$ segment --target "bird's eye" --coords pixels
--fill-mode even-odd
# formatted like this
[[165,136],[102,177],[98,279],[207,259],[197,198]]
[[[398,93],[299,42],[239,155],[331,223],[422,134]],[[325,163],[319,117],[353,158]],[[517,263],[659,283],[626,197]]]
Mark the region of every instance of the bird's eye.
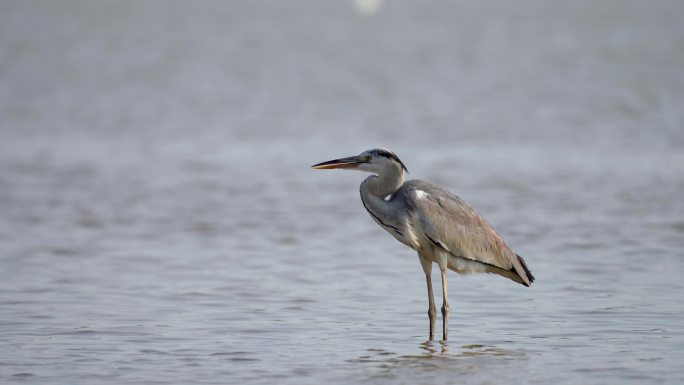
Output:
[[372,156],[370,155],[366,155],[365,157],[364,155],[364,159],[363,157],[364,162],[370,162],[372,158]]

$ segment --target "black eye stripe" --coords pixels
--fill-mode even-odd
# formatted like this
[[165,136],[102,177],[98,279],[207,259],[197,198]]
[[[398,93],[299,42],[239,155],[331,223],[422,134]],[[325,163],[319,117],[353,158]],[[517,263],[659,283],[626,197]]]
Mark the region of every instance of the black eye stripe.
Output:
[[409,172],[408,171],[406,167],[400,159],[399,159],[397,155],[387,150],[383,149],[376,149],[371,152],[372,154],[385,157],[393,160],[399,163],[405,171]]

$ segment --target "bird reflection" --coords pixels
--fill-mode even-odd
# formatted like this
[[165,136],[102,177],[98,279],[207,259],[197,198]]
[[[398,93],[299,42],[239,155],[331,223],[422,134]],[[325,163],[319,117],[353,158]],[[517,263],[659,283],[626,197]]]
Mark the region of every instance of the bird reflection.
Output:
[[439,341],[433,341],[427,340],[418,345],[421,352],[418,354],[406,354],[404,355],[384,349],[374,348],[367,349],[371,354],[361,356],[359,361],[392,363],[418,361],[424,362],[428,360],[434,359],[433,364],[439,362],[445,361],[452,362],[468,358],[481,357],[485,358],[490,357],[524,358],[528,354],[523,350],[508,350],[489,345],[475,344],[470,344],[459,346],[452,346],[452,352],[450,352],[450,347],[448,342],[443,340]]
[[425,341],[418,344],[418,352],[415,347],[403,346],[416,354],[404,354],[400,352],[377,348],[368,349],[368,353],[353,361],[363,365],[367,371],[368,377],[372,379],[396,380],[400,379],[405,383],[417,383],[424,382],[429,372],[429,379],[452,379],[459,374],[464,378],[477,377],[477,373],[485,373],[491,370],[515,372],[520,369],[520,364],[524,365],[528,355],[524,350],[508,350],[488,345],[477,344],[463,345],[455,345],[452,340],[451,346],[445,341]]
[[[441,355],[448,354],[448,342],[443,340],[437,342],[428,340],[419,345],[420,348],[425,351],[432,355],[440,353]],[[437,346],[439,343],[439,347]]]

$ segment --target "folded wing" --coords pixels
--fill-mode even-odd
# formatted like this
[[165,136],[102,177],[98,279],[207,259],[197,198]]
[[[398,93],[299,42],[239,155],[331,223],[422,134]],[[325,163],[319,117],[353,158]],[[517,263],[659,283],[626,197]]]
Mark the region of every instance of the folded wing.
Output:
[[499,234],[495,230],[484,218],[460,198],[437,186],[424,181],[410,181],[405,183],[403,194],[406,200],[407,205],[415,214],[413,219],[420,222],[419,227],[433,244],[447,252],[451,255],[450,262],[456,268],[461,268],[465,271],[479,271],[498,274],[507,277],[527,286],[533,283],[534,279],[523,258],[514,253]]

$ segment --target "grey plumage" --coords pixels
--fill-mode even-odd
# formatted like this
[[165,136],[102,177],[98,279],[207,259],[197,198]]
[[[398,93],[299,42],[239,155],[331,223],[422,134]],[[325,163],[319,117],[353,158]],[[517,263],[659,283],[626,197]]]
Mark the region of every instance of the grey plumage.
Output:
[[[462,274],[480,271],[502,275],[528,287],[534,280],[523,259],[512,251],[502,238],[484,218],[461,198],[434,184],[419,180],[411,180],[406,182],[398,189],[393,198],[397,200],[398,206],[404,206],[409,223],[417,237],[421,237],[420,230],[434,247],[440,248],[454,258],[463,260],[449,263],[449,269]],[[421,250],[426,242],[417,243],[416,250]],[[481,263],[481,267],[470,263]]]
[[529,287],[534,279],[524,259],[512,251],[503,239],[483,217],[459,197],[434,184],[418,180],[404,181],[406,167],[393,152],[385,149],[373,149],[352,157],[338,159],[311,166],[318,169],[340,168],[355,169],[372,173],[360,186],[361,199],[364,206],[374,220],[399,241],[417,251],[427,280],[429,300],[430,330],[430,339],[433,339],[434,329],[435,307],[432,293],[431,272],[431,262],[437,263],[441,270],[444,301],[442,309],[444,340],[447,335],[447,322],[449,311],[445,274],[447,269],[463,274],[481,272],[501,275]]

